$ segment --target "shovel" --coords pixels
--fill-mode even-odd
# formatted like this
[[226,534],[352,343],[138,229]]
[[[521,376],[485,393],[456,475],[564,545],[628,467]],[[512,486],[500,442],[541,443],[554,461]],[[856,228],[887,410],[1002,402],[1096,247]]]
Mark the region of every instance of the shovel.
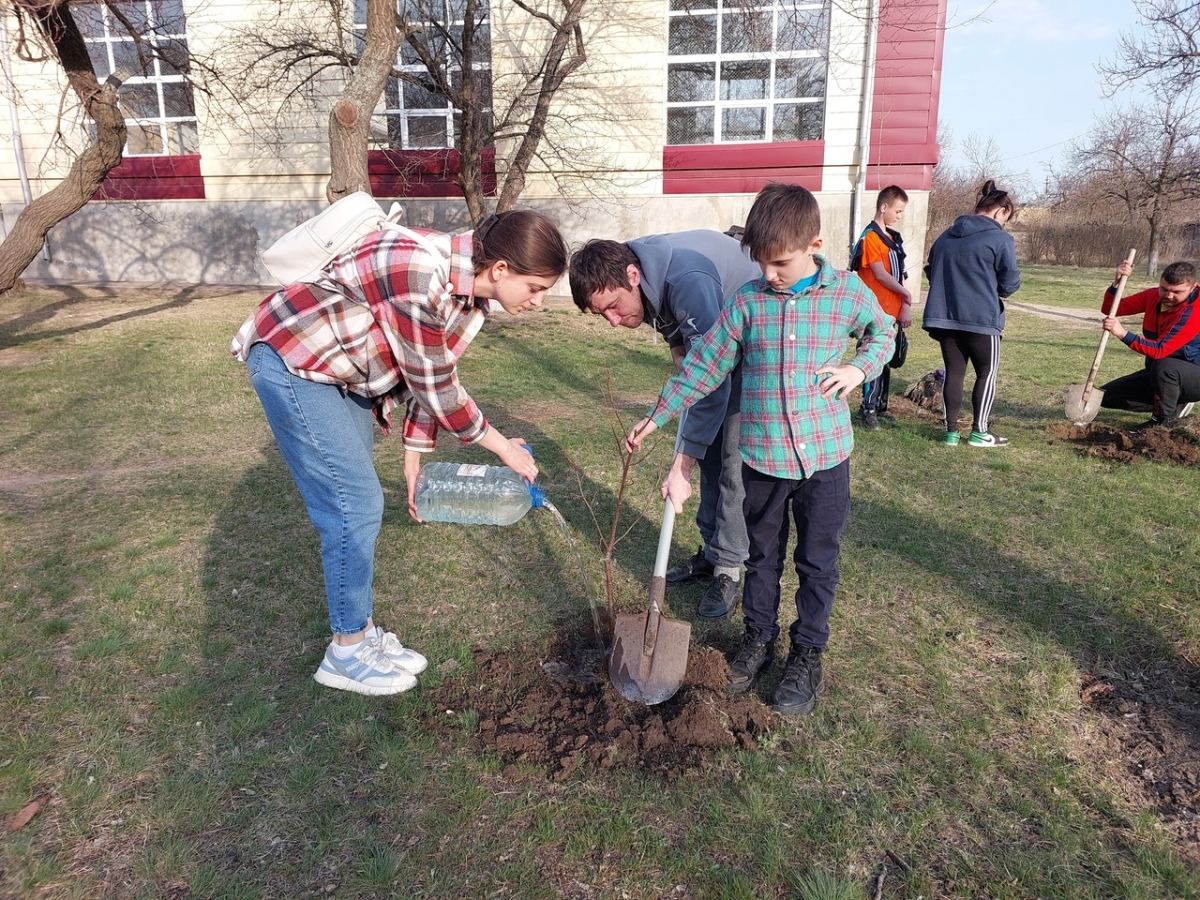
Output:
[[[675,516],[674,506],[669,498],[665,502],[652,580],[650,584],[648,609],[644,614],[618,614],[614,626],[614,640],[609,669],[610,680],[625,699],[653,706],[669,699],[678,691],[686,671],[690,638],[690,623],[662,617],[666,586],[665,577],[672,539]],[[684,423],[681,417],[676,442],[677,453]]]
[[[1094,388],[1094,384],[1109,335],[1109,331],[1103,331],[1097,352],[1084,385],[1072,384],[1068,387],[1065,402],[1065,417],[1075,425],[1085,425],[1093,420],[1101,407],[1104,392],[1098,388]],[[1119,281],[1112,301],[1107,312],[1109,316],[1115,315],[1128,278],[1123,275]],[[1131,248],[1125,260],[1132,266],[1137,248]]]

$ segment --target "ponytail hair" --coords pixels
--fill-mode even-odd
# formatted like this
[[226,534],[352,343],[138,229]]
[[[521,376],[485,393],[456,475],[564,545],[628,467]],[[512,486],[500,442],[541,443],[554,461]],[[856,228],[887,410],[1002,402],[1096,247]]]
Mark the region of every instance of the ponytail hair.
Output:
[[517,274],[558,278],[567,270],[569,248],[557,227],[547,216],[531,210],[521,209],[490,215],[481,222],[474,231],[472,262],[474,273],[478,275],[495,263],[503,260]]
[[1011,216],[1015,214],[1016,210],[1015,202],[1009,192],[997,188],[994,180],[988,179],[981,188],[974,212],[978,214],[986,214],[997,208],[1004,209]]

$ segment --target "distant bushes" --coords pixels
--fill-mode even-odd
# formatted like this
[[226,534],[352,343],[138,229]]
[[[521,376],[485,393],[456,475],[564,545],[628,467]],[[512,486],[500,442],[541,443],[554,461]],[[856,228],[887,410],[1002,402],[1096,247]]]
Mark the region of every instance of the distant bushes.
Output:
[[1143,258],[1146,251],[1146,230],[1127,224],[1098,224],[1078,222],[1057,222],[1047,217],[1045,221],[1024,227],[1021,242],[1021,256],[1025,261],[1069,266],[1090,267],[1111,266],[1124,257],[1131,247],[1136,247]]
[[[1044,215],[1033,221],[1021,224],[1016,234],[1019,258],[1026,262],[1079,267],[1107,267],[1124,258],[1130,248],[1137,248],[1140,260],[1144,260],[1148,250],[1148,236],[1145,228],[1134,225],[1059,221]],[[1165,261],[1189,257],[1185,254],[1196,249],[1187,239],[1185,229],[1173,229],[1159,239],[1159,259]]]

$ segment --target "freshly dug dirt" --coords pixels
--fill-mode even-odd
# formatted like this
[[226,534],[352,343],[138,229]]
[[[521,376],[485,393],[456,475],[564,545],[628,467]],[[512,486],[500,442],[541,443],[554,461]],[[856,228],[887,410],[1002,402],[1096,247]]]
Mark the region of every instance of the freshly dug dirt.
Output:
[[774,715],[756,695],[732,695],[725,690],[730,670],[717,648],[692,647],[682,687],[670,700],[652,707],[625,700],[608,681],[607,656],[595,649],[572,648],[555,652],[547,662],[518,654],[477,650],[474,657],[479,670],[463,678],[448,679],[430,694],[435,707],[429,724],[446,733],[461,733],[462,723],[455,714],[473,710],[479,719],[471,741],[476,748],[495,752],[509,765],[505,775],[521,777],[516,763],[532,764],[554,780],[563,780],[579,769],[637,769],[672,778],[702,768],[706,759],[723,747],[757,748],[758,738],[773,729]]
[[1154,428],[1132,434],[1106,425],[1093,423],[1082,426],[1063,423],[1050,426],[1046,431],[1051,437],[1077,444],[1079,451],[1085,455],[1122,462],[1135,463],[1145,459],[1185,466],[1200,465],[1200,438],[1186,427],[1168,428]]
[[1148,807],[1157,811],[1165,828],[1173,834],[1175,847],[1194,864],[1200,865],[1200,678],[1195,667],[1187,664],[1176,667],[1164,665],[1126,677],[1112,675],[1086,677],[1079,692],[1083,703],[1096,714],[1095,727],[1084,737],[1079,751],[1089,765],[1100,771],[1133,809]]

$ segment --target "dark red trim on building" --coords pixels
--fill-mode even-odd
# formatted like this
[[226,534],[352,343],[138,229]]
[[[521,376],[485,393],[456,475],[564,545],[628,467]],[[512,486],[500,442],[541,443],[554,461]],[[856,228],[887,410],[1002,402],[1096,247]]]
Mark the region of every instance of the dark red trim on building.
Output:
[[772,181],[797,184],[814,191],[821,190],[824,140],[780,143],[755,143],[665,146],[663,152],[663,194],[754,193]]
[[[458,178],[461,171],[461,161],[459,152],[451,149],[437,150],[387,150],[368,151],[368,171],[373,193],[377,198],[400,198],[423,197],[433,198],[462,197],[463,193]],[[487,147],[482,151],[483,187],[486,196],[495,196],[497,191],[494,147]]]
[[194,154],[173,156],[129,157],[109,172],[105,180],[93,196],[92,200],[152,200],[205,199],[205,188],[200,166],[200,155]]
[[896,183],[905,189],[926,190],[931,188],[933,170],[940,153],[936,136],[947,0],[882,0],[870,129],[870,149],[866,188],[874,191]]

